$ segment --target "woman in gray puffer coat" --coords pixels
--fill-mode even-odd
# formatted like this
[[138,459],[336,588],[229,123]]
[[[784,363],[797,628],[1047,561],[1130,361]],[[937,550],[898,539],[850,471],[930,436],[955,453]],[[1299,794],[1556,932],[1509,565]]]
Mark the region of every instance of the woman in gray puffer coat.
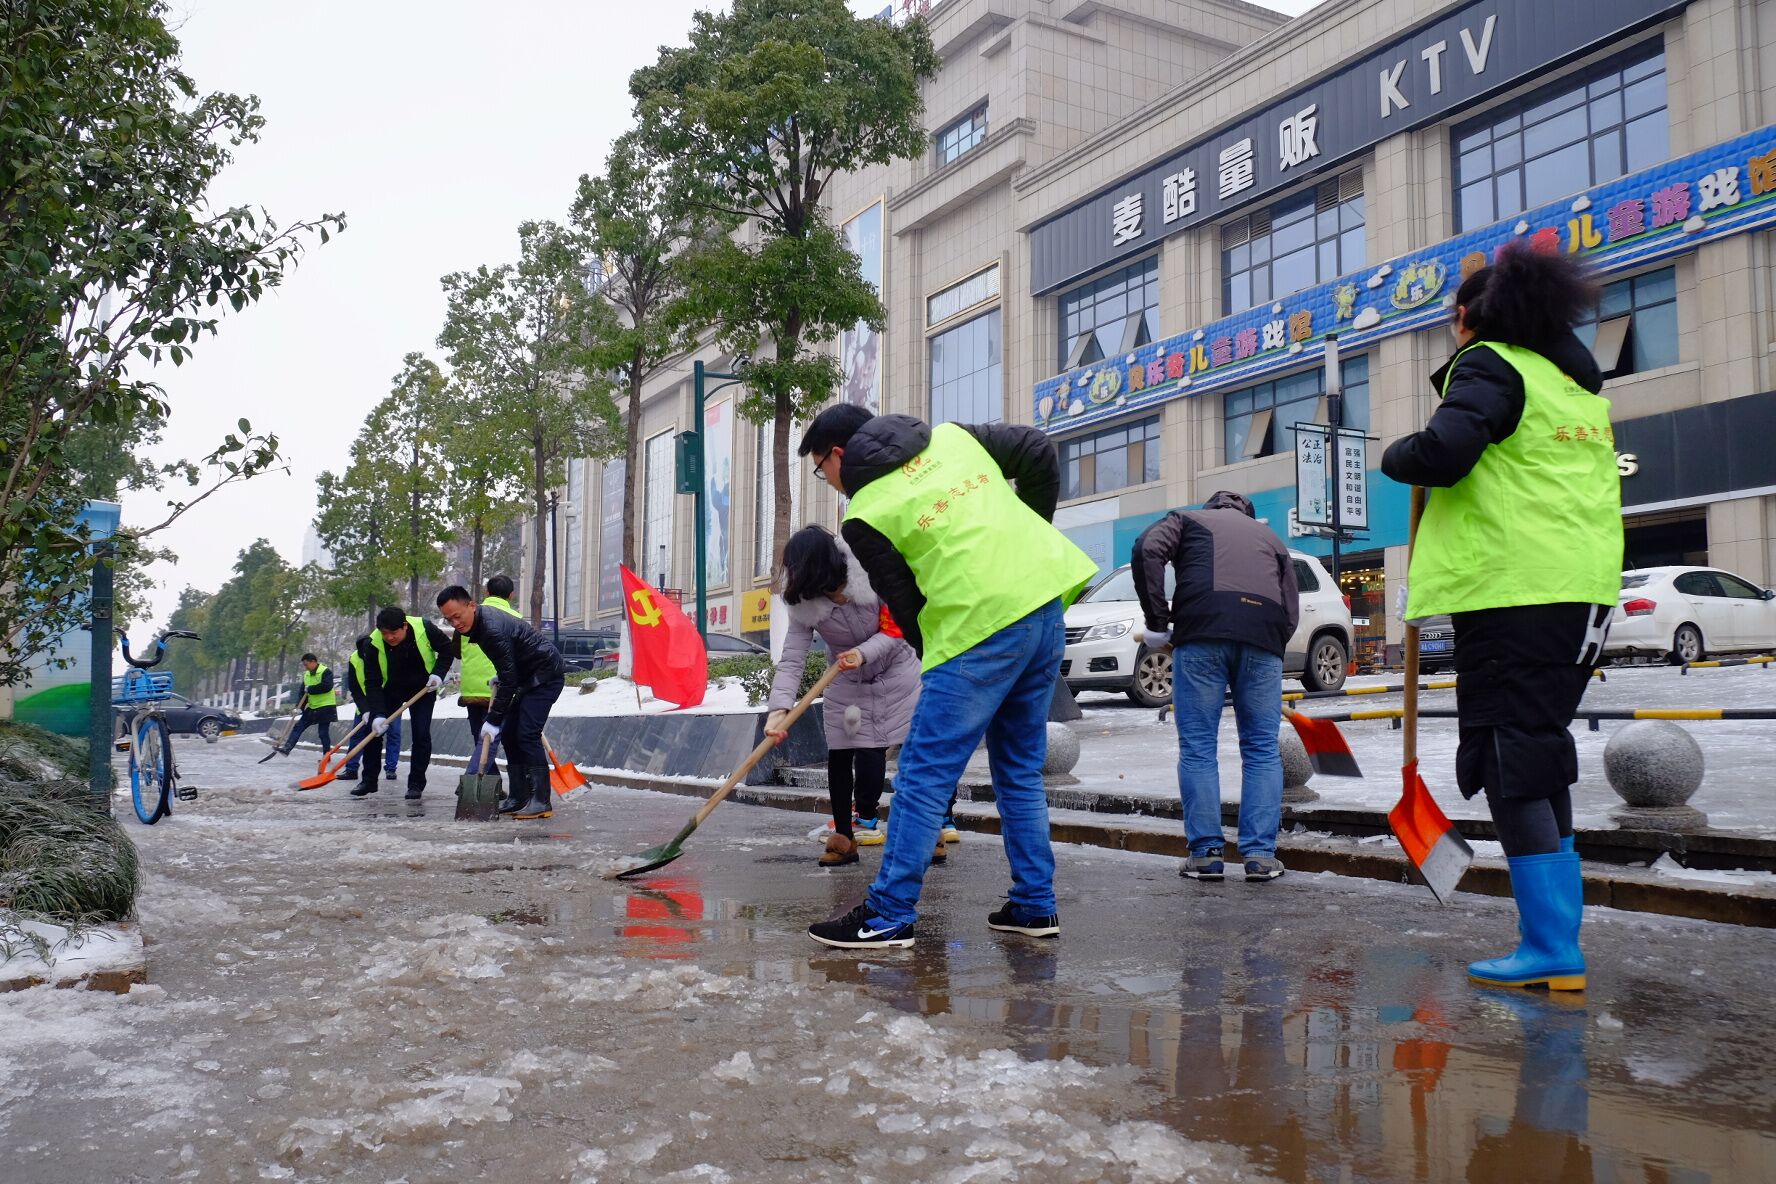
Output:
[[[901,637],[852,553],[826,529],[810,525],[792,536],[784,550],[783,599],[788,607],[789,627],[768,702],[767,733],[783,738],[782,720],[798,696],[806,655],[817,632],[843,671],[829,686],[824,695],[824,720],[829,751],[827,776],[835,829],[819,862],[828,868],[858,862],[857,845],[884,841],[876,813],[884,786],[887,750],[905,740],[920,690],[920,663],[912,647]],[[853,793],[860,832],[853,833]]]

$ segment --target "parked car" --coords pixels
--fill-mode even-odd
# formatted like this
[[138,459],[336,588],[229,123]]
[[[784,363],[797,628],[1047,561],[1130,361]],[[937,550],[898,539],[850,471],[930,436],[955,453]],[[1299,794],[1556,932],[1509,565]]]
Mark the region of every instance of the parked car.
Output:
[[[1124,565],[1111,572],[1083,595],[1065,614],[1066,647],[1061,672],[1072,691],[1125,691],[1136,704],[1155,707],[1171,701],[1172,671],[1169,656],[1142,645],[1143,619],[1130,566]],[[1300,593],[1301,618],[1284,656],[1284,676],[1298,678],[1309,690],[1334,690],[1344,685],[1354,634],[1349,606],[1317,559],[1291,550]],[[1165,585],[1168,598],[1174,590],[1175,573],[1168,565]]]
[[[709,633],[705,638],[706,652],[710,661],[718,661],[734,657],[750,655],[761,655],[768,658],[770,651],[765,647],[743,638],[719,633]],[[612,649],[598,653],[598,665],[590,669],[602,669],[607,665],[614,668],[618,663],[621,652],[614,646],[614,639]]]
[[1455,636],[1451,617],[1447,613],[1427,618],[1420,627],[1419,638],[1420,671],[1426,674],[1454,669]]
[[[169,730],[175,734],[196,734],[209,743],[214,743],[224,736],[237,732],[242,726],[240,717],[228,708],[195,703],[176,693],[169,693],[165,697],[151,701],[163,714]],[[118,726],[118,735],[128,735],[128,722],[146,703],[122,703],[114,706],[114,716]]]
[[600,629],[563,629],[558,644],[568,671],[587,671],[599,669],[614,662],[614,655],[618,645],[619,632],[615,627]]
[[1625,571],[1616,612],[1605,649],[1606,656],[1662,656],[1675,663],[1702,661],[1711,653],[1776,650],[1776,592],[1727,572],[1706,567],[1668,566]]

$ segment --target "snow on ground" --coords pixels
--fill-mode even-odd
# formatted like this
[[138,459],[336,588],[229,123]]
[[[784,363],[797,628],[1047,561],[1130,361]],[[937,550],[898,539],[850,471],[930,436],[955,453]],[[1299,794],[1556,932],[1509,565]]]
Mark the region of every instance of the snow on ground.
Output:
[[[1070,725],[1081,737],[1082,756],[1074,772],[1081,790],[1175,798],[1177,741],[1174,721],[1158,722],[1158,710],[1136,708],[1123,696],[1085,694],[1078,700],[1086,718]],[[1679,721],[1704,749],[1705,780],[1689,804],[1706,813],[1711,827],[1776,837],[1776,794],[1772,794],[1769,767],[1776,740],[1776,720]],[[1776,708],[1776,671],[1760,666],[1691,671],[1687,676],[1663,665],[1609,668],[1606,681],[1594,682],[1583,701],[1586,708]],[[1300,809],[1389,808],[1399,799],[1402,733],[1383,720],[1339,724],[1365,775],[1359,779],[1316,777],[1310,783],[1321,799]],[[1580,779],[1574,791],[1575,821],[1582,827],[1612,827],[1609,812],[1623,804],[1604,776],[1601,756],[1610,737],[1630,721],[1602,721],[1596,733],[1582,720],[1572,727],[1579,754]],[[1455,818],[1487,818],[1484,799],[1463,800],[1455,783],[1456,720],[1422,719],[1419,725],[1420,771],[1447,814]],[[1218,742],[1224,802],[1239,798],[1238,744],[1231,708],[1224,713]],[[1396,693],[1302,701],[1298,706],[1308,714],[1329,715],[1401,705]],[[1421,692],[1421,708],[1455,708],[1454,691]],[[1399,685],[1400,675],[1351,678],[1350,687]],[[985,776],[984,754],[978,754],[970,774]]]
[[[204,787],[199,799],[153,829],[130,825],[146,869],[141,911],[151,981],[122,996],[41,987],[0,996],[0,1132],[10,1184],[87,1179],[436,1180],[486,1178],[581,1181],[954,1180],[1132,1181],[1252,1179],[1233,1152],[1130,1117],[1143,1095],[1136,1070],[1023,1057],[959,1021],[883,1013],[857,986],[754,970],[748,947],[671,948],[632,935],[635,901],[670,901],[662,892],[605,884],[586,872],[636,844],[601,824],[653,795],[587,790],[560,807],[553,828],[453,825],[447,789],[431,790],[422,815],[398,801],[353,801],[334,789],[298,795],[254,763],[264,748],[244,738],[184,753],[182,773]],[[771,837],[710,834],[703,844],[745,851]]]
[[[674,704],[654,697],[646,687],[641,688],[641,706],[637,706],[636,685],[620,675],[581,684],[595,689],[582,694],[580,687],[568,686],[551,711],[552,716],[600,717],[621,715],[658,714],[680,711]],[[721,678],[710,683],[703,703],[685,710],[681,714],[726,714],[756,712],[764,708],[749,705],[746,692],[737,678]]]
[[[0,991],[8,990],[8,985],[29,982],[60,984],[72,983],[98,975],[126,975],[142,967],[142,937],[132,926],[107,925],[90,927],[74,932],[60,925],[20,918],[0,908]],[[49,956],[47,963],[42,956],[46,950]]]

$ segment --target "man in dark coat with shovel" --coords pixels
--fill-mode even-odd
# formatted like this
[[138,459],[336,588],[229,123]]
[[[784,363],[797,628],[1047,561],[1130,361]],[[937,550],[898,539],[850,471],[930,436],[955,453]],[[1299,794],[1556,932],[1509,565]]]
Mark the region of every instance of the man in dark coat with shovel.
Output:
[[550,765],[542,737],[549,713],[564,688],[565,663],[551,642],[522,618],[477,605],[468,589],[454,584],[439,592],[436,606],[462,639],[474,644],[494,666],[492,697],[479,734],[470,738],[478,750],[482,743],[496,741],[504,728],[512,797],[522,799],[527,789],[530,802],[511,816],[519,821],[552,817]]

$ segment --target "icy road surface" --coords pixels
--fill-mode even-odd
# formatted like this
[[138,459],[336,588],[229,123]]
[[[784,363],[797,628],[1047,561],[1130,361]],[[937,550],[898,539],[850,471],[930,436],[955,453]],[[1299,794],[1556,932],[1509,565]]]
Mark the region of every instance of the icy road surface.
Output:
[[688,799],[604,789],[582,790],[547,823],[453,824],[447,770],[420,803],[282,788],[312,765],[255,763],[264,746],[249,739],[180,747],[182,770],[202,796],[152,830],[129,823],[143,850],[149,984],[124,997],[42,988],[0,997],[0,1172],[7,1184],[119,1181],[1141,1181],[1505,1179],[1747,1181],[1776,1173],[1770,1111],[1776,1026],[1766,1005],[1776,934],[1592,909],[1587,930],[1594,987],[1568,1005],[1478,992],[1461,978],[1464,960],[1502,944],[1513,924],[1508,902],[1466,897],[1441,910],[1413,888],[1301,875],[1263,886],[1183,882],[1169,859],[1061,848],[1062,939],[1043,943],[985,929],[1005,876],[997,843],[972,833],[932,875],[915,950],[857,956],[821,950],[801,930],[857,899],[880,855],[833,875],[814,867],[808,815],[724,805],[671,868],[629,885],[604,882],[587,870],[671,836],[694,806]]

